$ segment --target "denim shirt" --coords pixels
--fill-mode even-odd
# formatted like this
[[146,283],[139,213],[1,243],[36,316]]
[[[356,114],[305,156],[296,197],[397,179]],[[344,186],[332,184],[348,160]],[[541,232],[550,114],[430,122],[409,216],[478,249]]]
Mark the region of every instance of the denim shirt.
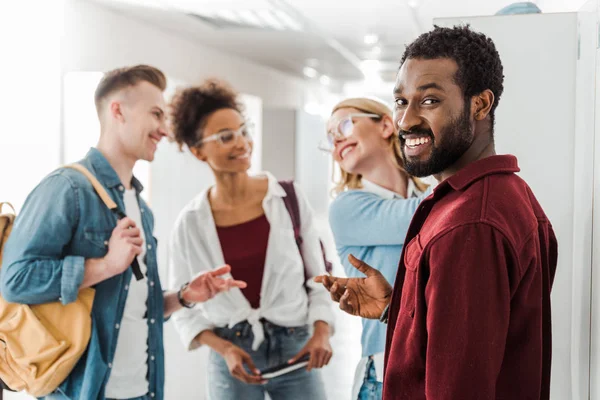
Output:
[[[108,241],[118,221],[95,192],[90,182],[79,171],[63,168],[49,174],[29,195],[6,244],[0,276],[0,291],[7,302],[35,304],[57,301],[67,304],[76,300],[83,279],[85,258],[102,258],[108,251]],[[67,379],[46,399],[105,399],[104,390],[108,380],[115,352],[119,326],[122,318],[132,273],[129,267],[125,272],[95,285],[96,292],[92,312],[92,331],[88,348]],[[134,177],[132,183],[138,197],[147,247],[145,259],[149,294],[147,302],[148,340],[148,376],[150,397],[163,400],[164,372],[163,329],[163,296],[158,274],[156,253],[157,243],[152,234],[154,225],[153,215],[145,202],[138,196],[143,188]],[[94,174],[121,210],[125,210],[123,199],[124,189],[117,174],[102,154],[93,147],[80,163]]]

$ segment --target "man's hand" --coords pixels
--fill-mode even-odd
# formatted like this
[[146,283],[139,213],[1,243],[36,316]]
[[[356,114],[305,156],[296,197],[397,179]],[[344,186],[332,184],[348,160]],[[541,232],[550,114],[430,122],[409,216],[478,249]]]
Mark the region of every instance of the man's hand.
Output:
[[322,321],[317,321],[315,324],[315,329],[312,337],[300,351],[298,354],[288,361],[290,365],[307,354],[310,354],[309,362],[306,368],[309,371],[314,368],[318,369],[323,367],[330,362],[332,355],[332,349],[329,341],[330,335],[329,325]]
[[230,272],[232,268],[228,265],[224,265],[218,269],[196,276],[188,285],[182,293],[183,299],[187,302],[195,303],[204,302],[223,292],[235,287],[244,289],[247,285],[246,282],[232,279],[230,278],[221,278],[221,276]]
[[118,221],[117,225],[114,229],[108,243],[108,253],[103,257],[111,276],[117,275],[125,271],[131,264],[134,258],[142,252],[143,240],[140,235],[140,230],[132,219],[128,218],[124,218]]
[[[260,376],[260,372],[256,367],[249,354],[239,347],[232,344],[222,353],[231,375],[242,382],[249,384],[265,384],[267,381]],[[248,366],[249,370],[252,371],[253,375],[249,374],[245,369],[244,364]]]
[[349,255],[348,260],[355,268],[366,275],[366,278],[341,278],[324,275],[318,276],[314,278],[315,282],[321,283],[329,290],[332,299],[340,304],[340,309],[352,315],[359,316],[371,319],[379,319],[390,300],[392,291],[392,287],[381,273],[367,264],[357,259],[353,256]]

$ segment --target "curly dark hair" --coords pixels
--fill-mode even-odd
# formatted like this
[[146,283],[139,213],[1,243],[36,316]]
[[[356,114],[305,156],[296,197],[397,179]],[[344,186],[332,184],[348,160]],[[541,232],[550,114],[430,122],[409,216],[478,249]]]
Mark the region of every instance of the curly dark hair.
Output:
[[481,33],[471,30],[469,25],[456,26],[452,28],[440,27],[436,25],[434,29],[420,36],[406,48],[401,60],[401,67],[407,59],[429,59],[448,58],[454,60],[459,67],[455,77],[456,82],[462,90],[466,101],[488,88],[494,94],[495,100],[490,112],[492,127],[494,122],[494,113],[503,91],[503,83],[504,77],[502,63],[498,52],[492,40]]
[[203,135],[202,131],[207,121],[208,117],[216,111],[228,108],[243,113],[243,105],[237,101],[238,94],[227,82],[217,79],[208,79],[199,86],[190,87],[180,90],[174,95],[170,105],[170,116],[174,138],[181,150],[184,144],[191,148],[197,146]]

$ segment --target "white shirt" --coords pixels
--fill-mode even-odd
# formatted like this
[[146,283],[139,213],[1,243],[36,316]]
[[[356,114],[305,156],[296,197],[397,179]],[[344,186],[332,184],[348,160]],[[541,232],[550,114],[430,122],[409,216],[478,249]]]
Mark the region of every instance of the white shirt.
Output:
[[[303,193],[296,185],[301,221],[301,230],[303,254],[309,279],[305,284],[311,289],[308,295],[305,285],[304,266],[295,240],[292,222],[283,200],[286,193],[273,176],[267,173],[268,190],[262,204],[270,229],[261,290],[260,308],[254,310],[238,287],[218,295],[214,298],[191,309],[184,309],[173,315],[174,324],[186,348],[191,350],[199,346],[193,340],[202,331],[225,326],[232,327],[236,324],[246,320],[251,324],[254,335],[253,349],[257,349],[264,340],[264,333],[260,319],[264,318],[272,323],[286,327],[312,325],[319,320],[326,322],[333,328],[334,317],[330,295],[322,286],[312,281],[312,277],[326,273],[320,246],[318,233],[311,209]],[[222,266],[225,262],[208,198],[208,188],[190,202],[180,213],[170,239],[168,255],[168,277],[166,287],[175,290],[198,275]]]
[[144,279],[137,281],[133,274],[128,286],[128,292],[122,320],[115,328],[119,329],[116,348],[109,379],[106,388],[105,396],[109,398],[124,399],[139,397],[148,393],[149,387],[147,379],[147,351],[148,327],[146,318],[148,291],[148,281],[146,277],[147,267],[143,261],[146,253],[146,244],[140,210],[135,190],[124,191],[125,214],[132,219],[140,230],[143,241],[142,253],[137,257]]
[[[375,194],[385,199],[402,199],[403,197],[399,194],[376,184],[363,178],[361,182],[363,186],[361,190]],[[368,356],[361,358],[355,372],[355,377],[352,392],[353,399],[358,398],[358,394],[365,378],[366,368],[369,358]],[[376,371],[376,380],[379,382],[383,382],[384,361],[384,353],[372,354],[375,369]],[[412,179],[408,179],[407,190],[407,198],[416,197],[423,193],[417,188]]]
[[[400,199],[404,198],[399,194],[376,184],[363,178],[361,181],[363,188],[359,190],[375,194],[385,199]],[[417,197],[423,193],[417,188],[412,179],[408,179],[407,188],[407,198]]]

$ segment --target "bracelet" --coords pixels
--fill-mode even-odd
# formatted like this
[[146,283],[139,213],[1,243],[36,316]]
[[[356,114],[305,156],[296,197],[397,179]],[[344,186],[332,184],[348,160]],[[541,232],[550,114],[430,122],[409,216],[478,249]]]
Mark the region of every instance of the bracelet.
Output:
[[389,315],[389,302],[386,306],[379,319],[381,323],[388,323]]
[[190,282],[183,284],[180,289],[177,293],[177,297],[180,304],[184,307],[190,309],[194,307],[196,303],[192,303],[188,302],[183,299],[183,292],[187,287],[189,283]]

